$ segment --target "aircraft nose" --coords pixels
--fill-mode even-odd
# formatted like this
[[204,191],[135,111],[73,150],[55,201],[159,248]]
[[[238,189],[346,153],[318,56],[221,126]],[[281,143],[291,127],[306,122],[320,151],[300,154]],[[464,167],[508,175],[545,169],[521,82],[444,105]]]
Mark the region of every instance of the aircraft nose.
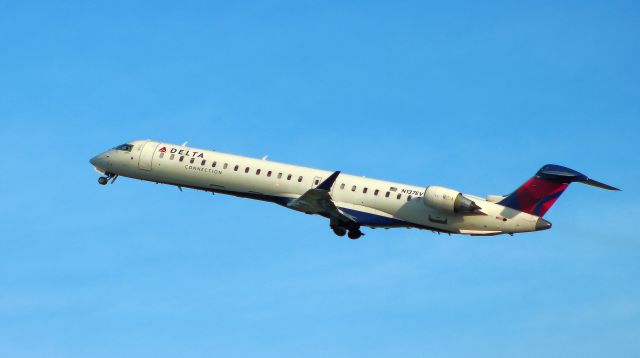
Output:
[[104,155],[104,154],[100,154],[95,156],[89,160],[92,165],[97,168],[99,168],[105,166],[105,160],[109,157]]
[[535,228],[536,231],[545,230],[550,229],[552,226],[552,224],[546,220],[542,218],[539,218],[536,223]]

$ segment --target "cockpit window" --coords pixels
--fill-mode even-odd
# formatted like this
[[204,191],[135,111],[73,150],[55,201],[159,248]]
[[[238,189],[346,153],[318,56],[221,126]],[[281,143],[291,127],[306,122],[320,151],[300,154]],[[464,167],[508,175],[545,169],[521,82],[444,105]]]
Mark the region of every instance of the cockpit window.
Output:
[[120,150],[128,152],[131,152],[133,145],[129,144],[123,144],[114,148],[114,150]]

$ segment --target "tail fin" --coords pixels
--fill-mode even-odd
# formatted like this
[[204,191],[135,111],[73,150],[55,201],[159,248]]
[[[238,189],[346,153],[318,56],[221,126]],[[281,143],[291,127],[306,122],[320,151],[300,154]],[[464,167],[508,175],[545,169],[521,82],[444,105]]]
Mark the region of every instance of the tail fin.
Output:
[[499,202],[498,204],[541,217],[546,213],[561,195],[571,182],[580,182],[589,185],[609,190],[621,190],[616,188],[594,180],[590,179],[583,174],[571,169],[557,165],[549,164],[544,166],[530,179],[512,193]]

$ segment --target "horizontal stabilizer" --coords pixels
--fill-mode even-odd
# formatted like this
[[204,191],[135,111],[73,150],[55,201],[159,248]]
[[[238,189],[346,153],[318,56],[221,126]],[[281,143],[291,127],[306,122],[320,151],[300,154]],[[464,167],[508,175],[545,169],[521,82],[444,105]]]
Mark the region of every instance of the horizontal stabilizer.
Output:
[[556,165],[546,165],[535,175],[540,178],[556,182],[564,183],[568,184],[573,182],[577,182],[608,190],[615,190],[619,191],[620,189],[616,188],[595,180],[589,178],[585,175],[572,169]]
[[621,191],[622,190],[595,180],[587,178],[586,180],[580,181],[581,183],[600,188],[604,189],[609,190]]

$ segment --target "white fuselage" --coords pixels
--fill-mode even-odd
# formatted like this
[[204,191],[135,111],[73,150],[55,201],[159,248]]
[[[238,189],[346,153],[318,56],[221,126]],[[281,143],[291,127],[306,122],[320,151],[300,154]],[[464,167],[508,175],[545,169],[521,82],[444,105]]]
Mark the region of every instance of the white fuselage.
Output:
[[[113,149],[94,157],[91,162],[100,172],[143,180],[268,201],[285,206],[319,184],[333,172],[322,170],[171,144],[145,140],[130,142],[130,151]],[[416,186],[344,174],[340,174],[330,190],[331,197],[340,210],[356,218],[361,226],[375,228],[412,227],[450,233],[481,235],[490,235],[534,231],[538,217],[493,203],[478,197],[464,194],[481,207],[481,214],[457,214],[432,208],[423,201],[426,186]]]

